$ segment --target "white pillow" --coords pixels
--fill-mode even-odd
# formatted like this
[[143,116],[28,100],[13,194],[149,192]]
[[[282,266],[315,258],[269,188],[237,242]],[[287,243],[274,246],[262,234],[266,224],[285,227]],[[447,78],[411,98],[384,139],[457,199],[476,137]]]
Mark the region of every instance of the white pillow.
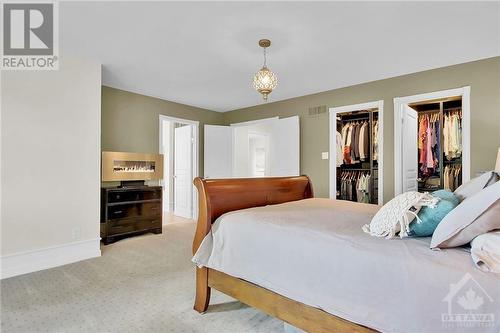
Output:
[[499,178],[498,174],[494,171],[488,171],[472,179],[458,187],[454,192],[455,195],[459,197],[460,200],[464,200],[470,197],[479,192],[486,187],[491,185],[497,182]]
[[463,201],[443,218],[433,233],[430,248],[447,248],[460,246],[468,243],[477,236],[495,229],[500,229],[500,181],[490,186],[489,186],[472,196]]
[[400,237],[402,238],[408,235],[410,223],[416,218],[418,219],[417,213],[422,206],[426,206],[435,207],[439,200],[439,198],[433,196],[428,193],[421,193],[413,191],[410,191],[397,196],[388,202],[378,211],[369,224],[363,226],[363,231],[373,236],[391,238],[395,236],[398,231],[400,232]]

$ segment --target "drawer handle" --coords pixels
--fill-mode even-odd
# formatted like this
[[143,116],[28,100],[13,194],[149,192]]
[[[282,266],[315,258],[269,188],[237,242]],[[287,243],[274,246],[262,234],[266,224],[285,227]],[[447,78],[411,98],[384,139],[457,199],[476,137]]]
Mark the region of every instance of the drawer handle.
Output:
[[115,214],[119,214],[124,212],[121,210],[117,211],[112,212]]

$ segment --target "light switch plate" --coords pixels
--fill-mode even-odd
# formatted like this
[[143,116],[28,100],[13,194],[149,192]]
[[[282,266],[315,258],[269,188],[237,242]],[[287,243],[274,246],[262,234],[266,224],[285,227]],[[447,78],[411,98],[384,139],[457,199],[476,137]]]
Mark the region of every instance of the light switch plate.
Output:
[[322,152],[321,156],[323,160],[328,160],[329,158],[329,152]]

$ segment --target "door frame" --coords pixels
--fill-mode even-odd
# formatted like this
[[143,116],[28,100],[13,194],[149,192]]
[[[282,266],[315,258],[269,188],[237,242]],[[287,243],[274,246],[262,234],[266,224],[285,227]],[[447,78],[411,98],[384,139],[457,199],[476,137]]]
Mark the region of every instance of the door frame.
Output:
[[414,95],[394,98],[394,186],[394,195],[401,194],[403,186],[402,177],[402,144],[401,146],[402,134],[403,106],[414,103],[454,97],[458,96],[462,97],[462,182],[464,183],[470,179],[470,125],[470,86]]
[[[257,136],[261,136],[265,138],[265,150],[266,148],[265,155],[265,174],[267,174],[263,177],[269,177],[270,171],[270,162],[269,164],[270,157],[269,148],[270,150],[269,143],[269,135],[267,134],[263,134],[258,132],[248,131],[248,141],[250,141],[250,136],[252,135]],[[249,150],[248,154],[249,158],[251,156],[250,145],[249,143]]]
[[[162,140],[164,135],[163,130],[163,121],[175,122],[194,126],[193,133],[192,165],[192,173],[193,177],[198,177],[199,175],[199,121],[197,121],[180,118],[163,115],[159,115],[159,150],[160,154],[164,154],[164,149]],[[192,184],[192,201],[193,205],[192,210],[192,218],[196,220],[198,217],[198,197],[196,188]],[[160,180],[160,185],[164,186],[165,179]],[[174,171],[170,167],[170,175]],[[164,197],[163,203],[165,203],[165,199]]]
[[329,195],[330,199],[337,200],[336,193],[337,184],[336,147],[336,118],[338,113],[352,112],[367,109],[378,108],[378,119],[379,123],[378,136],[378,205],[383,205],[383,184],[384,162],[383,164],[384,156],[383,145],[384,101],[382,100],[378,100],[376,101],[329,108],[329,190]]

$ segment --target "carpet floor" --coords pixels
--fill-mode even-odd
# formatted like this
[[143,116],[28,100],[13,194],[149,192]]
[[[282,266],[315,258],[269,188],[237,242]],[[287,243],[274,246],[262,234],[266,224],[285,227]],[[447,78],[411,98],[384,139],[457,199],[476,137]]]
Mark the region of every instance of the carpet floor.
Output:
[[283,323],[214,290],[208,312],[202,315],[192,310],[194,295],[194,266],[191,262],[191,246],[195,227],[195,223],[180,223],[165,226],[161,235],[149,234],[122,240],[102,248],[102,257],[2,280],[1,285],[1,332],[139,332],[235,332],[284,332]]

